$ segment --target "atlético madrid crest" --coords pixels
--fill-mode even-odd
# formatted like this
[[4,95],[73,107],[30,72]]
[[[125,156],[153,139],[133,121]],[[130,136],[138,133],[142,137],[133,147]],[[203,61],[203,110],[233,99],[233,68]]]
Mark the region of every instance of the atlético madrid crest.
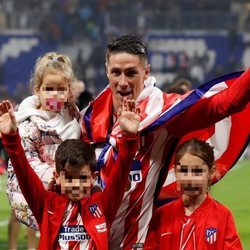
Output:
[[215,228],[207,228],[205,232],[207,242],[211,244],[215,243],[217,239],[217,229]]
[[97,204],[93,204],[89,206],[90,213],[95,217],[100,218],[102,214],[101,210],[100,209]]

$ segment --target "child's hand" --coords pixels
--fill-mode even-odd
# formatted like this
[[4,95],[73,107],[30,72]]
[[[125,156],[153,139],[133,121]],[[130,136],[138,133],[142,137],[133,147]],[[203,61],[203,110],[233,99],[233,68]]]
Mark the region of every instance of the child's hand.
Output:
[[120,125],[122,131],[126,136],[131,137],[136,136],[138,131],[140,120],[140,110],[139,108],[135,108],[135,102],[134,100],[130,100],[126,98],[124,98],[122,108],[119,109],[118,114],[118,121]]
[[0,132],[4,134],[9,134],[14,132],[17,130],[17,126],[15,117],[13,107],[10,101],[7,100],[5,101],[0,102]]

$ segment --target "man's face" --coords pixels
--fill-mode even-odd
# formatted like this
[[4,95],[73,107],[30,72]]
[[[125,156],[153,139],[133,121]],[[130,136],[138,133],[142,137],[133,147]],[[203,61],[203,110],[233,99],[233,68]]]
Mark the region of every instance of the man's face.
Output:
[[206,193],[208,184],[208,181],[210,177],[208,167],[202,159],[198,157],[188,153],[187,153],[180,159],[179,163],[181,164],[176,165],[176,171],[177,185],[179,192],[180,190],[182,194],[185,194],[189,196],[194,196]]
[[66,195],[70,200],[75,201],[79,200],[85,197],[89,197],[91,193],[92,185],[93,181],[91,173],[90,168],[89,166],[83,166],[80,170],[76,169],[68,171],[61,171],[59,176],[61,188],[61,193]]
[[40,88],[37,93],[41,100],[42,105],[40,109],[44,110],[58,111],[64,108],[69,96],[69,84],[68,84],[63,76],[59,74],[51,74],[49,73],[44,75],[42,84]]
[[150,65],[146,65],[146,63],[142,61],[138,55],[129,54],[124,52],[119,53],[110,54],[109,60],[106,64],[107,76],[109,80],[110,86],[112,91],[114,110],[115,114],[122,105],[123,99],[125,97],[129,99],[136,99],[141,92],[144,86],[144,82],[147,78],[150,70]]

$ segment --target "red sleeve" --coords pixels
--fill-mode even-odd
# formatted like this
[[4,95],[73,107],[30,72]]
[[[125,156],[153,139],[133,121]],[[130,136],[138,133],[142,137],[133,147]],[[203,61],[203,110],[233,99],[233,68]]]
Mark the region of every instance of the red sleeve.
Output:
[[241,244],[241,242],[235,226],[234,220],[232,215],[229,211],[229,215],[228,217],[226,229],[225,236],[224,249],[227,250],[242,250],[243,248]]
[[46,191],[40,179],[35,173],[29,164],[25,155],[18,132],[15,133],[6,135],[7,134],[2,134],[3,141],[3,145],[4,145],[10,158],[12,164],[20,186],[22,192],[25,198],[37,221],[40,225],[42,215],[43,207],[43,198]]
[[118,153],[118,157],[116,161],[115,165],[111,166],[111,172],[109,177],[105,188],[101,196],[103,207],[107,221],[109,228],[113,222],[115,216],[118,209],[120,205],[126,188],[128,183],[128,178],[132,163],[134,157],[137,150],[138,144],[138,137],[132,138],[126,138],[123,135],[119,143]]
[[189,132],[206,128],[211,125],[225,118],[232,114],[240,111],[249,103],[250,99],[250,69],[242,74],[239,78],[237,78],[229,88],[216,94],[209,98],[202,99],[198,102],[176,117],[167,124],[166,127],[170,133],[180,138],[181,137]]

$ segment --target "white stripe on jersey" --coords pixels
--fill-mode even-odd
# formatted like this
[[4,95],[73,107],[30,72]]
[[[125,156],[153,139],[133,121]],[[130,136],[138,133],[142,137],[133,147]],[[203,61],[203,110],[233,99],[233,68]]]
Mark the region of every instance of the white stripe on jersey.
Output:
[[164,164],[164,158],[163,160],[164,152],[164,147],[167,142],[166,139],[168,137],[168,133],[166,129],[165,128],[158,130],[156,134],[155,132],[154,134],[157,138],[155,141],[155,145],[158,145],[152,148],[152,151],[150,157],[150,168],[148,172],[146,181],[145,188],[142,205],[141,208],[139,224],[139,228],[137,242],[140,243],[138,242],[144,243],[147,234],[149,222],[150,222],[152,215],[153,206],[154,192],[156,188],[157,182],[158,181],[151,181],[154,180],[158,180],[159,174],[162,167],[162,164]]
[[[131,187],[131,188],[129,191],[125,192],[122,201],[122,203],[118,210],[113,223],[110,231],[109,244],[110,249],[116,249],[115,245],[116,246],[119,246],[121,241],[122,241],[124,232],[125,222],[126,217],[129,212],[128,208],[129,206],[130,191],[132,188],[134,189],[135,188],[135,184],[133,182],[134,187]],[[116,240],[115,242],[114,240],[114,236]]]
[[80,213],[78,213],[77,220],[77,222],[75,226],[69,226],[69,222],[71,217],[74,206],[72,202],[69,202],[68,207],[67,205],[66,211],[64,215],[63,222],[61,226],[60,231],[58,235],[58,244],[61,250],[69,250],[69,242],[68,238],[74,241],[78,241],[80,243],[73,249],[81,250],[85,250],[89,247],[91,239],[84,227],[82,219]]

